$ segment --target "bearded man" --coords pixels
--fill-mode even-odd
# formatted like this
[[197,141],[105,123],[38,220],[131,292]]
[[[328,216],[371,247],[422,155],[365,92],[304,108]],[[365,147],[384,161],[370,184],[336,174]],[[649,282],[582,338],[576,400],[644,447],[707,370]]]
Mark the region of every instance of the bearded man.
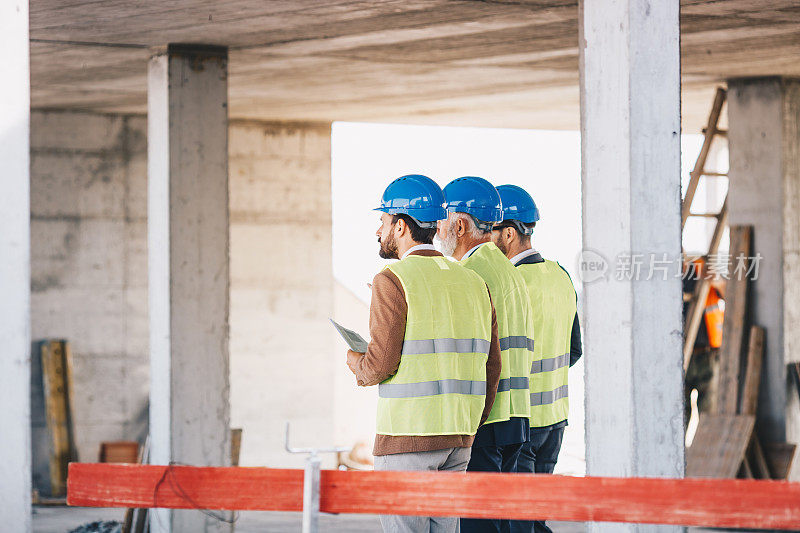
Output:
[[[496,395],[501,367],[497,320],[487,286],[477,274],[444,258],[431,244],[438,220],[444,218],[443,193],[437,184],[425,176],[413,175],[400,177],[387,187],[378,210],[382,212],[377,232],[381,258],[399,259],[374,277],[370,310],[370,341],[365,353],[347,351],[347,363],[360,386],[379,385],[377,432],[374,446],[375,470],[402,470],[465,471],[470,458],[470,451],[478,427],[487,419]],[[458,517],[430,517],[382,515],[380,519],[384,532],[457,532],[459,523]]]

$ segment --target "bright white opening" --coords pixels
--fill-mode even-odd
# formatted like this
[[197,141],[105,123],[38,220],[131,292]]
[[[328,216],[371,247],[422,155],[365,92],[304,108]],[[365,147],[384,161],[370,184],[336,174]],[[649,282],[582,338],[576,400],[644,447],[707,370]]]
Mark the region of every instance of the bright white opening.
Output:
[[[510,183],[521,186],[531,193],[542,214],[533,236],[533,244],[546,258],[559,261],[570,274],[579,293],[582,285],[576,275],[581,239],[580,137],[579,132],[422,126],[335,122],[332,131],[333,270],[336,283],[336,317],[347,326],[366,334],[370,291],[367,285],[388,262],[379,258],[375,232],[379,224],[379,214],[371,209],[378,206],[383,190],[392,179],[408,174],[425,174],[444,187],[452,179],[466,175],[482,176],[495,185]],[[570,417],[556,472],[579,475],[585,474],[583,361],[570,370]],[[358,405],[354,405],[351,378],[345,372],[337,377],[337,401],[345,404],[336,410],[346,412],[336,420],[343,437],[356,435],[368,443],[374,431],[374,399],[359,392]],[[702,142],[701,135],[685,135],[682,139],[682,181],[685,186]],[[686,249],[699,248],[709,234],[705,223],[697,227],[687,226]],[[715,188],[706,193],[698,191],[698,204],[713,206],[720,192]],[[718,154],[720,162],[728,154]]]
[[576,132],[393,125],[337,122],[333,124],[332,150],[333,240],[333,270],[335,278],[364,302],[369,302],[368,282],[388,262],[379,258],[375,234],[380,214],[371,210],[378,205],[384,189],[390,181],[403,175],[417,173],[429,176],[443,186],[456,177],[471,175],[482,176],[495,185],[510,183],[522,186],[532,194],[542,216],[534,234],[534,246],[550,259],[558,260],[570,273],[574,273],[581,242],[580,155],[579,136]]

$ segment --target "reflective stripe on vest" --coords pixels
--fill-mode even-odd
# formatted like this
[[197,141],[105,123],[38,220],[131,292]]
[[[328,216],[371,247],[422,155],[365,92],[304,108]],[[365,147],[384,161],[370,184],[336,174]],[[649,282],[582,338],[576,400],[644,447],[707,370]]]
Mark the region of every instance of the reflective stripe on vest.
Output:
[[505,392],[513,390],[520,390],[529,391],[529,378],[525,377],[513,377],[509,378],[504,378],[499,380],[497,392]]
[[404,340],[402,350],[402,354],[449,353],[467,353],[478,352],[488,354],[490,347],[490,342],[483,339],[464,339],[442,338],[440,339],[412,340]]
[[411,255],[387,268],[398,277],[403,288],[408,309],[400,363],[396,374],[379,385],[377,420],[377,433],[397,436],[456,435],[475,435],[484,408],[486,391],[486,364],[491,338],[491,306],[485,283],[474,273],[439,256]]
[[563,385],[554,390],[550,391],[538,392],[530,394],[530,402],[531,406],[543,406],[552,404],[557,401],[568,397],[568,385]]
[[512,417],[530,417],[529,393],[529,375],[535,347],[534,339],[532,310],[525,282],[520,273],[494,244],[490,242],[481,245],[468,257],[460,262],[465,267],[474,271],[485,281],[490,293],[497,317],[502,364],[497,396],[486,423],[505,421]]
[[569,365],[570,355],[567,353],[551,358],[534,361],[531,368],[531,374],[546,372],[550,372]]
[[518,265],[517,269],[525,280],[533,308],[535,337],[534,360],[531,366],[530,397],[532,427],[543,427],[567,420],[569,408],[568,389],[568,372],[570,357],[571,332],[576,310],[575,290],[569,277],[557,263],[547,260],[539,263]]
[[511,348],[522,348],[532,352],[534,351],[534,340],[524,336],[511,336],[498,339],[501,351],[510,349]]
[[403,398],[431,396],[445,394],[457,394],[478,395],[482,396],[486,394],[486,381],[475,381],[450,379],[413,383],[384,383],[379,385],[379,396],[383,398]]

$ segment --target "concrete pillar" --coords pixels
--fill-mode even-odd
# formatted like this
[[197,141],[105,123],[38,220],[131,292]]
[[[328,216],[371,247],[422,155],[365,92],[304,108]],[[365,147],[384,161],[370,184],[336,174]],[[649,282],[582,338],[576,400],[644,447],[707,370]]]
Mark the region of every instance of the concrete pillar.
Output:
[[[151,460],[158,465],[173,462],[205,466],[229,465],[229,355],[228,351],[229,275],[228,134],[227,105],[227,49],[219,47],[192,45],[171,45],[150,59],[148,85],[148,227],[151,384],[150,416]],[[222,524],[198,511],[160,512],[151,525],[179,532],[222,531]]]
[[[680,124],[679,1],[622,0],[617,2],[582,2],[580,6],[580,61],[582,148],[582,177],[584,258],[605,264],[609,269],[596,280],[584,276],[587,471],[588,475],[682,477],[684,473],[681,286],[679,275],[680,241]],[[592,524],[591,531],[675,531],[681,529],[673,526]]]
[[0,92],[0,166],[2,170],[0,181],[0,285],[0,387],[3,399],[0,411],[0,449],[3,455],[0,465],[0,515],[4,523],[18,531],[31,531],[30,361],[30,167],[29,162],[30,138],[30,84],[28,28],[28,0],[11,0],[0,4],[0,60],[3,65],[4,79]]
[[728,107],[730,162],[730,189],[729,193],[730,225],[754,225],[754,254],[761,254],[757,280],[751,285],[750,308],[752,322],[766,328],[766,348],[758,406],[759,423],[757,428],[762,440],[769,442],[800,442],[800,416],[797,409],[797,391],[787,386],[786,363],[800,360],[800,331],[796,326],[800,319],[800,79],[758,78],[728,81]]

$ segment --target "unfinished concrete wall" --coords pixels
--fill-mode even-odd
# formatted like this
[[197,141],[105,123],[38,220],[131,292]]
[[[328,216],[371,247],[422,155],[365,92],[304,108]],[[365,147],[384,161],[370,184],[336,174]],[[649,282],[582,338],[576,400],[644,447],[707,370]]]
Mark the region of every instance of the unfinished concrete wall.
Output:
[[[81,461],[96,461],[100,441],[139,438],[145,429],[148,386],[147,264],[146,247],[146,120],[141,117],[34,111],[31,118],[31,189],[32,339],[63,338],[71,342],[74,364],[74,416],[77,448]],[[41,451],[47,439],[43,418],[34,418],[33,447]],[[33,472],[41,474],[48,459],[35,452]]]
[[[76,438],[81,461],[96,460],[100,441],[140,438],[146,429],[146,411],[149,389],[147,298],[147,199],[146,118],[66,112],[34,112],[32,119],[32,305],[33,339],[63,337],[71,341],[74,355]],[[334,333],[327,320],[333,313],[333,286],[331,261],[330,124],[280,124],[236,122],[230,128],[231,273],[231,426],[244,428],[241,464],[280,466],[301,464],[302,459],[283,452],[283,423],[291,421],[296,443],[330,445],[334,440],[334,367],[344,365],[344,353],[335,358]],[[37,419],[33,443],[47,443],[43,418]],[[46,476],[46,457],[38,461],[40,474]]]
[[290,456],[283,450],[284,423],[291,421],[294,444],[302,445],[330,445],[334,438],[334,364],[343,363],[344,357],[336,358],[332,347],[334,331],[328,321],[333,311],[333,289],[331,253],[330,124],[276,124],[252,122],[233,122],[230,129],[231,301],[230,321],[231,387],[231,419],[233,427],[244,427],[240,464],[277,466],[302,464],[302,457]]

